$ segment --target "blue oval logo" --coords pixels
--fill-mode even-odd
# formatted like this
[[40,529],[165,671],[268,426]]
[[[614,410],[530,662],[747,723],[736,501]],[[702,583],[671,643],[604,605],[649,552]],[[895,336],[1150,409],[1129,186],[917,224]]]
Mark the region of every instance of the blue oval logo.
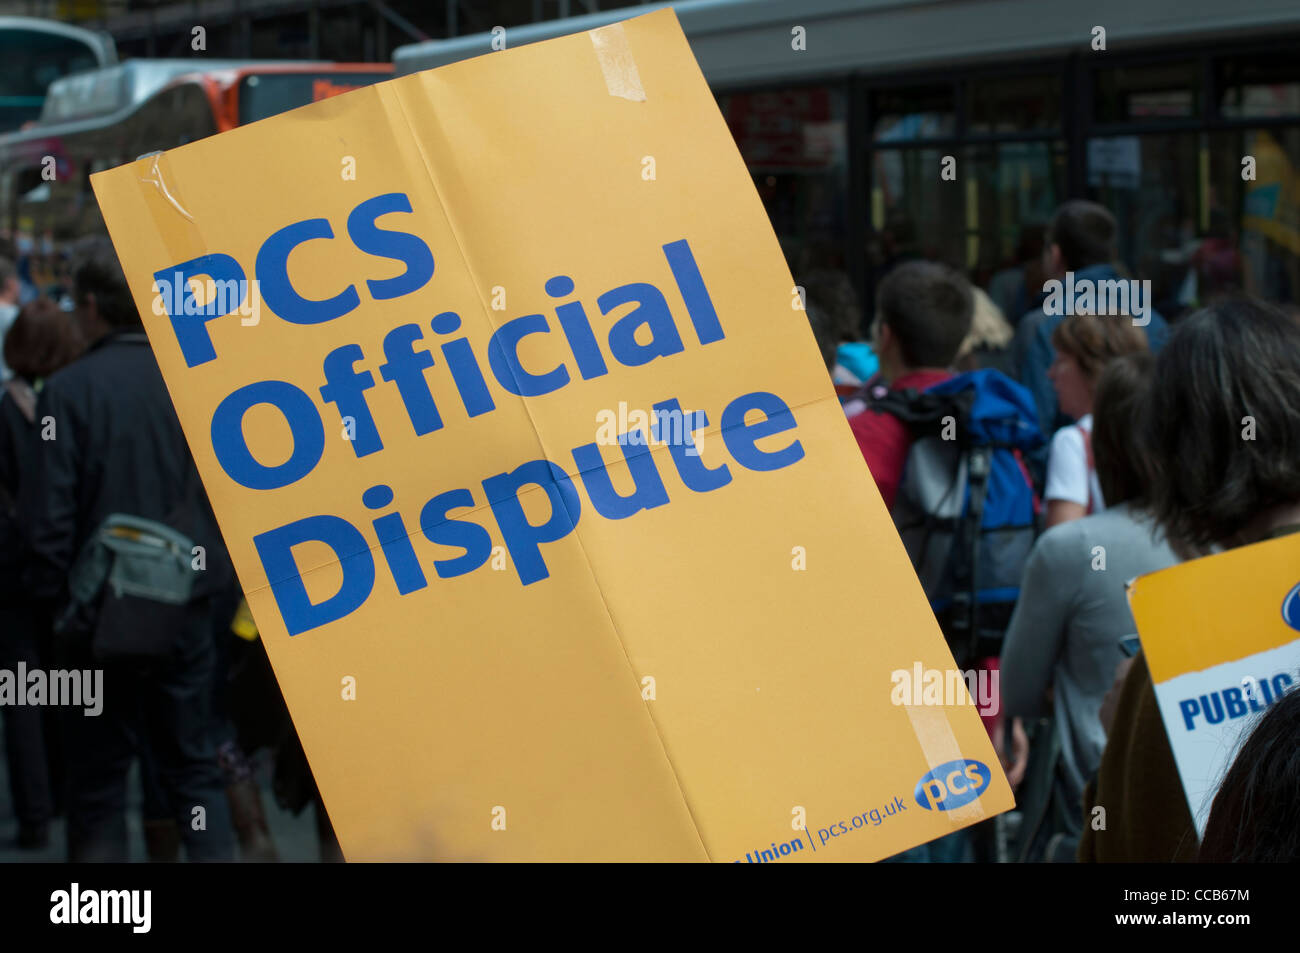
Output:
[[989,786],[992,776],[989,767],[983,763],[972,759],[959,759],[934,767],[918,781],[914,793],[917,804],[924,809],[945,811],[957,808],[976,800]]
[[1296,584],[1285,597],[1282,604],[1282,616],[1285,623],[1292,628],[1300,631],[1300,584]]

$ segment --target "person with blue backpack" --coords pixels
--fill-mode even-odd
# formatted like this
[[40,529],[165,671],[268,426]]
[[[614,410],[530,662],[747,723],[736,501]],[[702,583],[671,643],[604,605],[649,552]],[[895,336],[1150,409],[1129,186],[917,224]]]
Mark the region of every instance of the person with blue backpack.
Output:
[[948,368],[970,328],[973,300],[968,282],[958,271],[937,263],[913,261],[897,266],[880,284],[873,337],[887,389],[869,388],[863,392],[868,408],[848,421],[960,666],[966,666],[976,658],[995,655],[1018,594],[1020,574],[1037,531],[1038,502],[1023,457],[1043,445],[1031,394],[997,370],[983,369],[954,375]]
[[[923,391],[954,376],[950,367],[971,327],[974,302],[969,282],[959,272],[939,263],[916,260],[899,264],[882,279],[877,291],[877,313],[871,332],[872,348],[878,360],[880,380],[892,391]],[[850,418],[850,424],[886,506],[892,508],[911,440],[906,424],[880,408],[870,407]],[[872,391],[867,387],[858,398],[870,406]]]

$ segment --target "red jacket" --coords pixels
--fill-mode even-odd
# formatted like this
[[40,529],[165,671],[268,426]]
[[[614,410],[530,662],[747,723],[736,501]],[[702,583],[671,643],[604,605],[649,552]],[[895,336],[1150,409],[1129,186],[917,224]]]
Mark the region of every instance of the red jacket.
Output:
[[[911,441],[910,435],[905,425],[891,414],[868,409],[849,419],[849,423],[887,508],[892,510]],[[923,369],[902,376],[890,384],[890,391],[910,389],[921,391],[951,378],[953,374],[946,370]]]

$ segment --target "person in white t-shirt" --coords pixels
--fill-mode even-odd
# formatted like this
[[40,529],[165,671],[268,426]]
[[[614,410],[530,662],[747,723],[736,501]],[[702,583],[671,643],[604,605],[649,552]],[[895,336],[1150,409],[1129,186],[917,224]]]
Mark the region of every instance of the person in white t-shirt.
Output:
[[1128,316],[1074,314],[1056,326],[1052,336],[1055,358],[1048,373],[1062,411],[1077,421],[1059,430],[1051,439],[1044,494],[1046,505],[1046,526],[1050,527],[1105,510],[1105,501],[1096,475],[1091,449],[1092,409],[1097,381],[1107,363],[1122,355],[1148,350],[1146,337]]

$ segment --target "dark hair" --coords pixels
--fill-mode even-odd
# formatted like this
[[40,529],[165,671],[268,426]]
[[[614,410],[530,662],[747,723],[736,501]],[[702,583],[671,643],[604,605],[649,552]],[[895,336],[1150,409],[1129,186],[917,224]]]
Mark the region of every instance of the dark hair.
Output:
[[5,362],[15,375],[32,383],[47,376],[73,361],[83,350],[84,344],[75,319],[71,313],[62,310],[49,298],[37,298],[22,308],[4,337],[3,353]]
[[1095,470],[1107,506],[1143,501],[1155,479],[1155,467],[1145,440],[1142,424],[1142,416],[1148,401],[1154,358],[1148,351],[1144,350],[1117,357],[1107,365],[1098,381],[1093,412],[1094,421],[1091,438]]
[[1060,206],[1052,218],[1048,231],[1048,243],[1059,246],[1064,265],[1069,270],[1078,270],[1093,264],[1108,263],[1115,257],[1116,221],[1106,208],[1096,203],[1084,200],[1071,200]]
[[1300,325],[1276,308],[1251,297],[1226,298],[1181,320],[1157,357],[1147,418],[1149,439],[1159,472],[1151,497],[1152,509],[1173,543],[1201,552],[1232,539],[1262,511],[1300,500]]
[[903,359],[910,367],[945,367],[951,364],[971,327],[975,302],[969,282],[960,272],[944,264],[925,261],[909,261],[897,265],[881,281],[877,294],[878,319],[886,323],[899,341]]
[[1266,710],[1242,746],[1222,782],[1212,804],[1198,858],[1201,862],[1300,862],[1300,689],[1291,689]]
[[74,299],[79,306],[89,297],[93,295],[99,316],[109,325],[116,328],[136,326],[140,324],[140,316],[129,290],[122,267],[111,241],[106,236],[92,236],[77,242],[72,248]]
[[9,258],[4,256],[0,256],[0,292],[5,284],[12,280],[18,280],[18,272],[15,263]]
[[1150,349],[1145,334],[1125,316],[1101,316],[1082,314],[1075,314],[1068,317],[1053,329],[1051,343],[1055,349],[1074,358],[1083,374],[1095,384],[1107,364],[1123,355],[1146,351]]

